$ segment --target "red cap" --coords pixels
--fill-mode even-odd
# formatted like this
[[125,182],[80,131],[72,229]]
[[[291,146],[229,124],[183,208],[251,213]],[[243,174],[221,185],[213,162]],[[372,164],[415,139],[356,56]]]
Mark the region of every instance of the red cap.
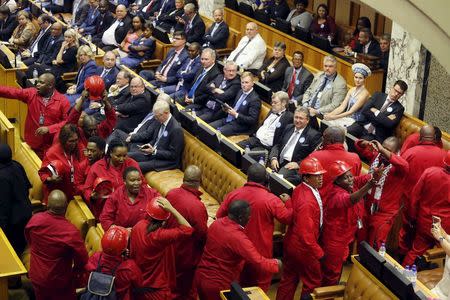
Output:
[[170,213],[162,208],[157,202],[157,198],[155,197],[149,201],[146,207],[146,211],[149,216],[154,219],[162,221],[168,219],[170,215]]
[[93,191],[96,192],[100,199],[101,198],[107,198],[111,195],[114,190],[112,183],[110,180],[101,177],[97,177],[94,182],[93,185]]
[[306,157],[300,164],[299,174],[305,174],[318,175],[326,173],[326,170],[324,170],[320,162],[315,158]]
[[59,160],[52,160],[54,161],[50,161],[50,162],[46,167],[48,171],[49,171],[51,175],[62,176],[64,172],[64,164]]
[[129,234],[128,230],[123,227],[119,226],[111,226],[107,231],[102,238],[101,242],[102,248],[104,253],[111,255],[117,256],[121,255],[123,251],[127,248]]
[[450,150],[448,150],[446,155],[444,159],[444,164],[448,167],[450,167]]
[[92,100],[101,100],[103,97],[103,93],[105,89],[105,85],[104,81],[102,77],[98,75],[94,75],[87,78],[84,83],[84,86],[87,91],[89,91],[89,99]]
[[332,163],[329,170],[329,175],[333,180],[342,175],[351,169],[351,166],[346,163],[346,162],[338,160]]

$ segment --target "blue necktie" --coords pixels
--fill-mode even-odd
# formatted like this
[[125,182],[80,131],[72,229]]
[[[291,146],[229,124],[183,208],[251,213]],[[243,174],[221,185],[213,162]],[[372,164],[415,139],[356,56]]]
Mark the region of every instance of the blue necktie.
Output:
[[[247,94],[243,93],[242,94],[239,99],[236,103],[234,107],[232,108],[236,111],[238,111],[243,102],[247,96]],[[227,123],[231,122],[234,118],[233,116],[229,115],[228,115],[226,119],[226,123]]]
[[207,72],[208,71],[204,70],[203,71],[199,76],[193,85],[188,94],[188,98],[193,98],[196,90],[197,88],[200,84],[204,77],[206,76]]

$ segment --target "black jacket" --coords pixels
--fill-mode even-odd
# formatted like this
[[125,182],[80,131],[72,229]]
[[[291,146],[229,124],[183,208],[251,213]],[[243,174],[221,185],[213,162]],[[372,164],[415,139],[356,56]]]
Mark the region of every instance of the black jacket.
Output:
[[[206,106],[206,101],[207,103],[210,93],[210,84],[220,73],[219,69],[218,68],[216,63],[207,73],[195,91],[194,96],[194,104],[196,104],[202,106]],[[199,76],[200,76],[204,69],[202,67],[196,75],[192,84],[194,85],[194,84]]]
[[[368,48],[368,53],[366,54],[378,57],[381,57],[381,49],[378,41],[374,39],[372,39]],[[363,48],[364,46],[357,41],[357,42],[353,51],[359,53],[363,53]]]
[[221,49],[226,48],[227,43],[229,36],[229,28],[227,24],[223,21],[214,33],[214,35],[211,35],[212,32],[214,27],[215,27],[216,23],[212,23],[212,24],[208,29],[205,34],[204,38],[204,42],[209,44],[210,47],[216,49]]
[[3,41],[8,41],[11,37],[14,30],[18,25],[18,21],[17,20],[16,15],[12,14],[5,20],[0,21],[0,40]]
[[130,96],[126,98],[124,102],[116,106],[116,110],[127,117],[118,117],[116,125],[116,129],[120,129],[126,133],[129,133],[135,129],[136,127],[152,109],[153,105],[152,101],[151,96],[148,91],[144,91],[144,93],[136,96]]

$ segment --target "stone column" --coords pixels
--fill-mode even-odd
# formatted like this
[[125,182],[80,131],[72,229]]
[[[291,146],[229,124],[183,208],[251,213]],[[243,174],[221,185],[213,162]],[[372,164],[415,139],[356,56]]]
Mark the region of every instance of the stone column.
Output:
[[224,0],[198,0],[200,14],[201,14],[208,17],[212,19],[212,14],[214,9],[219,8],[221,8],[225,6],[225,4]]
[[393,22],[391,37],[391,45],[386,87],[386,93],[391,88],[397,79],[403,79],[408,85],[408,92],[401,98],[402,103],[405,107],[405,112],[409,114],[417,117],[419,112],[421,98],[423,85],[426,53],[426,50],[422,44],[409,33],[402,28],[398,23]]

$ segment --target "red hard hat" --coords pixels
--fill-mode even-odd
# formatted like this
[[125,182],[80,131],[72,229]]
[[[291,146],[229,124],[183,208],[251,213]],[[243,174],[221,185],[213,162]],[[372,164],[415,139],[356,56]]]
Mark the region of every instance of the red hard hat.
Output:
[[450,150],[448,150],[446,155],[444,159],[444,164],[448,167],[450,167]]
[[350,165],[343,161],[337,160],[331,164],[329,171],[329,175],[333,180],[342,175],[348,171],[352,168]]
[[94,182],[93,185],[93,191],[96,192],[100,199],[101,198],[108,198],[114,190],[112,183],[110,180],[101,177],[97,177]]
[[103,236],[101,242],[102,248],[104,253],[111,255],[117,256],[121,255],[123,251],[127,248],[129,234],[128,230],[123,227],[119,226],[111,226],[106,232]]
[[50,161],[50,162],[46,167],[46,168],[50,173],[51,175],[62,176],[64,173],[64,164],[59,160],[52,160],[54,161]]
[[103,93],[105,89],[105,85],[104,81],[102,77],[98,75],[94,75],[87,78],[84,83],[84,86],[87,91],[89,91],[89,99],[92,100],[101,100],[103,97]]
[[306,157],[300,164],[299,174],[305,174],[318,175],[326,173],[326,170],[324,170],[320,162],[315,158]]
[[157,198],[155,197],[148,202],[146,207],[146,211],[149,216],[154,219],[162,221],[168,219],[170,215],[170,213],[162,208],[157,202]]

